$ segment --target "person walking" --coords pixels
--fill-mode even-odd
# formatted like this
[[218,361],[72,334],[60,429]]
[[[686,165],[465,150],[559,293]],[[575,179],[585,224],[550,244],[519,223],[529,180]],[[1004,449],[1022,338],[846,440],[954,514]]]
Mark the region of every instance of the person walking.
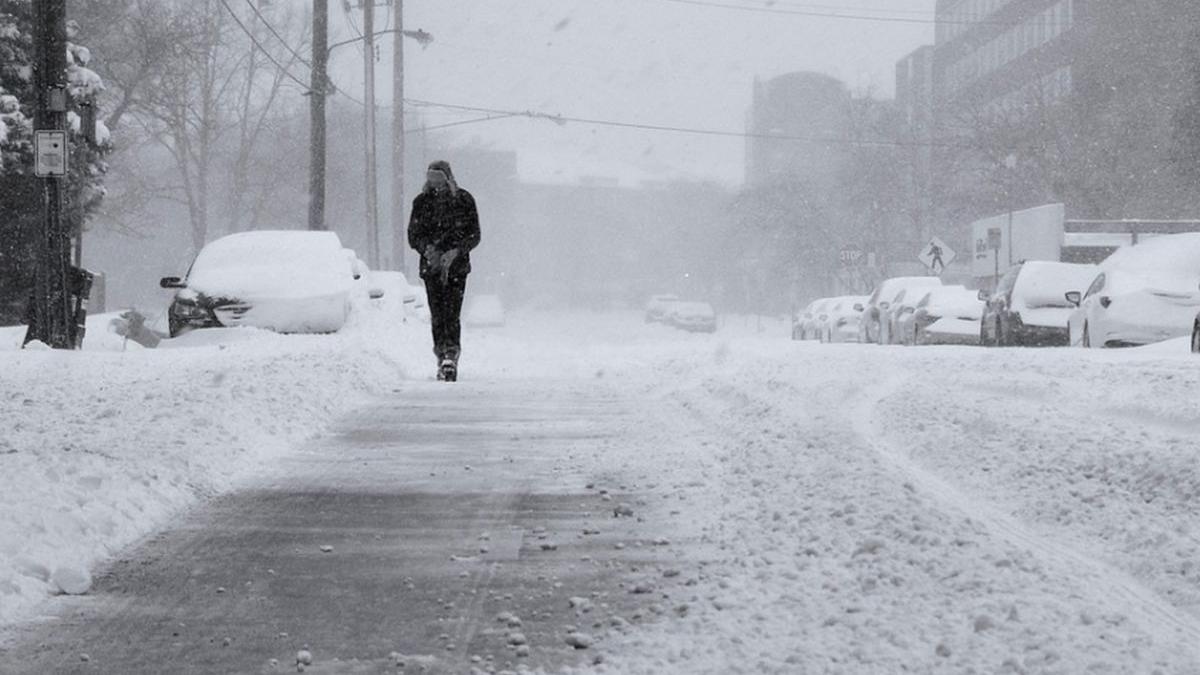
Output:
[[431,316],[434,351],[438,360],[438,380],[457,381],[459,358],[461,354],[461,314],[467,278],[471,271],[470,252],[480,244],[481,234],[477,208],[473,195],[458,186],[449,163],[435,160],[428,168],[426,183],[421,193],[414,199],[408,233],[409,245],[421,256],[420,275],[425,284]]

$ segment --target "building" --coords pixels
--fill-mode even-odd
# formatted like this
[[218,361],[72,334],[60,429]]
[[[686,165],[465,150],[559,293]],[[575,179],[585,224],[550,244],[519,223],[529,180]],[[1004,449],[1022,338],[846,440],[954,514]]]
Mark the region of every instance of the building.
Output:
[[[746,183],[747,187],[758,187],[782,180],[807,182],[819,187],[833,187],[844,148],[843,144],[820,139],[844,139],[851,98],[844,84],[835,78],[813,72],[795,72],[766,81],[755,80],[752,105],[747,116]],[[773,137],[786,136],[793,140],[780,141]]]
[[[1200,58],[1196,56],[1193,28],[1200,20],[1200,4],[1190,0],[1157,0],[1153,2],[1114,2],[1110,0],[939,0],[933,62],[933,118],[935,142],[933,184],[941,219],[960,224],[991,213],[1055,202],[1066,203],[1069,219],[1185,219],[1194,217],[1200,205],[1194,186],[1200,176],[1200,162],[1191,159],[1200,150]],[[973,146],[981,152],[969,153],[963,146]]]
[[927,240],[935,234],[931,216],[933,209],[931,194],[933,159],[935,80],[934,75],[935,47],[927,45],[919,48],[899,61],[896,67],[896,108],[899,112],[903,127],[900,131],[900,139],[908,143],[906,148],[909,173],[906,188],[908,192],[907,200],[912,206],[914,224],[920,239]]
[[906,124],[916,135],[924,137],[932,133],[933,125],[934,81],[934,63],[935,47],[928,45],[919,48],[899,61],[896,67],[896,105],[903,116]]
[[965,108],[978,109],[1016,108],[1039,102],[1060,101],[1073,91],[1073,66],[1078,49],[1087,47],[1078,42],[1074,31],[1083,0],[938,0],[934,70],[938,83],[938,97],[945,113],[952,114]]

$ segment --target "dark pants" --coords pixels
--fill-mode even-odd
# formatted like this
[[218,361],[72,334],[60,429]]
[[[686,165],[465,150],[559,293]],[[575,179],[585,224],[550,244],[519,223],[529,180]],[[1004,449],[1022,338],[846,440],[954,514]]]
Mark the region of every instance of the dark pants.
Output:
[[439,360],[447,358],[457,360],[461,350],[461,323],[460,318],[465,292],[466,276],[450,277],[444,284],[440,275],[434,274],[425,280],[431,317],[434,350]]

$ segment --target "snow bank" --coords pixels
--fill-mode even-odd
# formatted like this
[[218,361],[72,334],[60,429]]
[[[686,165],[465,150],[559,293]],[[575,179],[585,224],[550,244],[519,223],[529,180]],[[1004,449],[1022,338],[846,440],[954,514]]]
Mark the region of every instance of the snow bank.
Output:
[[652,623],[621,630],[601,643],[605,662],[578,670],[608,673],[925,673],[1126,672],[1195,673],[1200,662],[1200,581],[1193,506],[1200,497],[1200,450],[1194,441],[1200,418],[1193,394],[1200,385],[1200,364],[1182,344],[1123,352],[874,348],[782,342],[753,336],[681,348],[648,370],[649,390],[708,425],[705,433],[675,440],[691,457],[664,470],[651,451],[629,470],[660,475],[679,489],[661,496],[687,506],[684,531],[700,531],[699,544],[714,553],[692,569],[697,583],[665,592],[662,603],[677,610]]
[[392,315],[362,311],[354,327],[334,336],[282,336],[257,330],[201,331],[163,345],[166,349],[140,349],[103,330],[105,317],[95,317],[83,352],[17,351],[24,329],[2,329],[0,340],[9,349],[0,351],[0,418],[5,422],[0,448],[0,625],[26,617],[48,593],[85,591],[90,567],[159,525],[201,497],[220,492],[288,448],[323,430],[333,419],[372,394],[385,391],[409,373],[421,374],[410,356],[425,353],[426,330],[409,329]]

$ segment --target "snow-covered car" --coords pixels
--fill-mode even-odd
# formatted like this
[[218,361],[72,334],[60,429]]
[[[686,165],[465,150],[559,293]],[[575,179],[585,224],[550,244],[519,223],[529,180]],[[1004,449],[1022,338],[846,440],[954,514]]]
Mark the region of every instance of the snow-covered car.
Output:
[[402,311],[405,316],[409,316],[428,321],[428,309],[423,286],[413,286],[402,272],[394,271],[370,271],[368,276],[369,282],[368,296],[375,296],[382,293],[385,300],[385,306]]
[[478,327],[502,327],[506,325],[506,314],[502,300],[498,295],[490,294],[485,294],[473,297],[466,311],[464,321],[467,325]]
[[1192,352],[1200,355],[1200,314],[1198,314],[1194,322],[1192,337]]
[[822,341],[828,343],[840,343],[857,342],[859,338],[859,325],[862,315],[862,306],[867,300],[867,296],[844,296],[833,300],[826,311],[827,317],[822,326],[823,331],[821,337]]
[[886,333],[889,344],[903,344],[904,340],[903,326],[906,321],[910,320],[916,310],[916,306],[929,290],[925,287],[901,290],[883,313],[886,318]]
[[703,302],[679,302],[672,306],[668,315],[669,324],[679,329],[693,332],[714,333],[717,329],[717,320],[715,311],[709,303]]
[[889,332],[888,314],[892,301],[904,290],[937,287],[943,285],[939,277],[898,277],[885,280],[878,285],[863,306],[862,318],[860,325],[859,341],[865,343],[888,344],[892,342]]
[[647,303],[645,310],[645,323],[661,323],[666,322],[668,313],[671,307],[682,300],[676,295],[668,294],[653,295]]
[[924,294],[912,313],[907,315],[901,322],[900,331],[903,345],[940,345],[944,344],[967,345],[980,345],[980,329],[984,306],[977,293],[962,286],[948,286],[941,288],[936,288]]
[[979,295],[986,303],[980,330],[980,342],[985,345],[1003,347],[1024,346],[1066,346],[1068,342],[1068,321],[1074,307],[1066,298],[1067,293],[1090,284],[1097,274],[1096,266],[1046,261],[1028,261],[1012,266],[1001,278],[995,291],[991,293],[981,291]]
[[232,327],[255,327],[283,333],[332,333],[343,328],[350,311],[352,295],[364,271],[353,254],[347,254],[336,233],[305,231],[256,231],[230,235],[209,243],[198,253],[185,278],[165,277],[159,285],[177,291],[168,311],[168,328],[172,337],[197,328]]
[[821,335],[822,322],[827,318],[827,308],[833,300],[829,298],[821,298],[814,301],[793,317],[792,339],[798,341],[818,339]]
[[1187,336],[1193,332],[1196,317],[1200,309],[1200,232],[1151,238],[1137,245],[1119,249],[1099,265],[1099,273],[1093,276],[1090,285],[1073,288],[1066,298],[1077,307],[1069,317],[1071,345],[1098,348],[1144,345]]

